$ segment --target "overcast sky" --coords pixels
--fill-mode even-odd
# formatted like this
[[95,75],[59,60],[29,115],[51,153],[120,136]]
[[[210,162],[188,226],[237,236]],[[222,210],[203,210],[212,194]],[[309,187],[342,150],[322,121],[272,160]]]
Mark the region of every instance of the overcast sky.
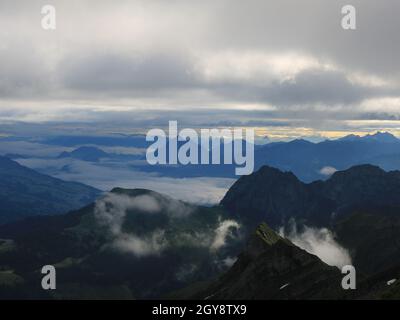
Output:
[[[169,120],[180,120],[183,125],[220,126],[240,125],[258,127],[258,132],[277,137],[301,135],[330,136],[341,135],[345,132],[358,132],[374,130],[389,130],[400,135],[400,40],[400,0],[350,0],[344,1],[326,0],[248,0],[205,0],[83,1],[0,0],[0,121],[19,121],[38,122],[47,121],[96,122],[118,127],[119,123],[148,127],[161,125]],[[341,29],[341,7],[346,4],[353,4],[357,10],[357,30],[351,31]],[[57,27],[56,31],[44,31],[41,26],[41,9],[47,3],[56,7]]]

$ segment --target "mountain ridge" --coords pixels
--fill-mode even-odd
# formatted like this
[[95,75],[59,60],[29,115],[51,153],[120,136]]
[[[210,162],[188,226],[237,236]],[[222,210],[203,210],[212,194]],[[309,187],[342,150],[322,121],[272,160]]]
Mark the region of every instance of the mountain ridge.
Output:
[[251,235],[245,247],[238,257],[238,259],[230,269],[205,289],[194,293],[191,298],[211,300],[250,299],[262,300],[277,299],[329,299],[340,298],[344,295],[341,286],[341,274],[338,269],[327,265],[317,257],[297,247],[287,239],[281,237],[264,223],[261,223]]
[[244,176],[238,179],[229,190],[219,204],[229,211],[233,216],[248,222],[251,229],[255,228],[257,224],[265,221],[275,228],[286,224],[290,218],[294,218],[300,223],[306,223],[317,226],[329,226],[335,216],[345,213],[348,209],[361,203],[367,204],[372,203],[376,205],[400,205],[400,171],[385,171],[376,166],[370,165],[358,165],[346,170],[336,172],[326,181],[317,181],[310,183],[302,183],[292,172],[284,172],[278,169],[264,166],[258,171],[248,176]]
[[44,174],[39,173],[16,162],[8,158],[0,156],[0,223],[4,223],[13,221],[34,215],[45,214],[61,214],[81,207],[95,200],[102,192],[98,189],[85,185],[81,183],[64,181]]

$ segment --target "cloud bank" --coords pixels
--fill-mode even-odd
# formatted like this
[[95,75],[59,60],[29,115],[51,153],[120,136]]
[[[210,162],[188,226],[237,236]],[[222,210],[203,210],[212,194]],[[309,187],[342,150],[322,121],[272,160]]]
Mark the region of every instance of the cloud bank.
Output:
[[211,178],[207,177],[189,178],[173,178],[160,176],[152,173],[141,172],[133,167],[138,164],[123,163],[111,162],[91,163],[74,159],[53,159],[31,158],[29,159],[18,159],[18,162],[23,165],[63,180],[81,182],[95,187],[101,190],[108,191],[116,187],[129,188],[127,189],[138,188],[149,189],[192,203],[207,205],[218,203],[223,197],[231,185],[234,183],[235,179],[225,178]]
[[201,121],[215,124],[228,120],[239,124],[270,123],[276,126],[313,130],[366,130],[376,126],[398,127],[400,88],[399,56],[400,47],[397,35],[400,25],[396,12],[400,12],[400,3],[396,0],[355,0],[351,3],[357,8],[358,25],[356,31],[346,32],[340,27],[342,0],[333,0],[327,3],[316,0],[304,0],[300,6],[296,0],[269,1],[255,0],[246,1],[208,0],[198,2],[178,0],[167,3],[163,1],[95,1],[53,1],[58,17],[57,30],[48,33],[40,27],[42,0],[16,1],[3,0],[0,9],[0,30],[12,30],[12,32],[0,32],[0,58],[3,63],[0,69],[0,121],[26,121],[30,122],[59,121],[113,122],[115,128],[119,128],[119,122],[139,122],[141,126],[158,122],[167,117],[180,117],[191,124]]

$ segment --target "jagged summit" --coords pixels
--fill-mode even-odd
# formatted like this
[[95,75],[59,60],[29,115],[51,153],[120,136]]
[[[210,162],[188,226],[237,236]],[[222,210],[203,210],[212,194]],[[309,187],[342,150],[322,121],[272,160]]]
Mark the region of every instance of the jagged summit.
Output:
[[379,131],[373,134],[368,134],[364,136],[357,135],[353,134],[348,135],[337,140],[340,141],[368,141],[387,142],[385,143],[392,142],[399,142],[398,138],[392,134],[388,132],[383,132]]
[[347,170],[337,171],[327,180],[334,180],[340,177],[349,176],[354,176],[354,177],[362,175],[373,176],[382,176],[386,174],[387,174],[387,172],[377,166],[369,164],[363,164],[355,166],[354,166]]
[[290,171],[283,171],[274,167],[269,166],[267,165],[263,165],[258,171],[259,175],[266,175],[278,177],[284,177],[284,176],[293,178],[297,179],[297,177]]
[[339,297],[343,291],[340,286],[341,275],[339,270],[324,263],[316,256],[308,253],[294,245],[288,240],[281,237],[269,227],[265,222],[257,227],[255,232],[231,269],[223,275],[202,292],[196,293],[193,298],[200,299],[287,299],[295,298],[319,299]]
[[282,240],[284,239],[275,232],[265,223],[261,223],[257,228],[255,232],[255,235],[259,237],[261,239],[267,244],[269,245],[273,245],[274,244],[280,240]]
[[400,140],[392,134],[388,132],[382,132],[378,131],[378,132],[374,134],[370,134],[365,137],[365,138],[374,140],[382,142],[397,142]]

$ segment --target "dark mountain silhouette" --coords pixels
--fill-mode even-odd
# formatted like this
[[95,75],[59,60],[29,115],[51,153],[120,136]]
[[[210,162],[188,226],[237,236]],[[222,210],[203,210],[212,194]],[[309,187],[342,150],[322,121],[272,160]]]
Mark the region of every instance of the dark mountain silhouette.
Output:
[[330,226],[334,218],[346,214],[359,205],[400,205],[400,171],[386,172],[378,167],[370,165],[359,165],[344,171],[335,172],[328,181],[318,181],[308,184],[303,183],[292,173],[265,166],[251,175],[242,177],[236,181],[221,201],[221,205],[225,208],[235,217],[248,224],[250,228],[254,229],[256,225],[263,221],[274,227],[285,225],[292,217],[299,223],[318,226]]
[[[400,266],[400,206],[370,206],[355,207],[350,214],[336,222],[333,229],[338,240],[342,246],[348,249],[352,257],[353,264],[356,266],[358,271],[368,275],[379,273],[395,267]],[[390,279],[397,278],[397,274],[392,274]]]
[[100,195],[100,191],[89,186],[79,183],[63,181],[37,172],[33,170],[20,165],[16,162],[5,157],[0,157],[0,223],[4,223],[35,215],[58,214],[64,213],[81,207],[93,201]]
[[328,299],[339,298],[344,295],[341,285],[341,272],[335,267],[331,267],[322,262],[319,258],[295,246],[288,240],[281,237],[265,224],[261,224],[250,238],[245,248],[231,269],[205,290],[194,294],[193,298],[220,300],[225,299],[260,299],[264,300],[277,299]]

